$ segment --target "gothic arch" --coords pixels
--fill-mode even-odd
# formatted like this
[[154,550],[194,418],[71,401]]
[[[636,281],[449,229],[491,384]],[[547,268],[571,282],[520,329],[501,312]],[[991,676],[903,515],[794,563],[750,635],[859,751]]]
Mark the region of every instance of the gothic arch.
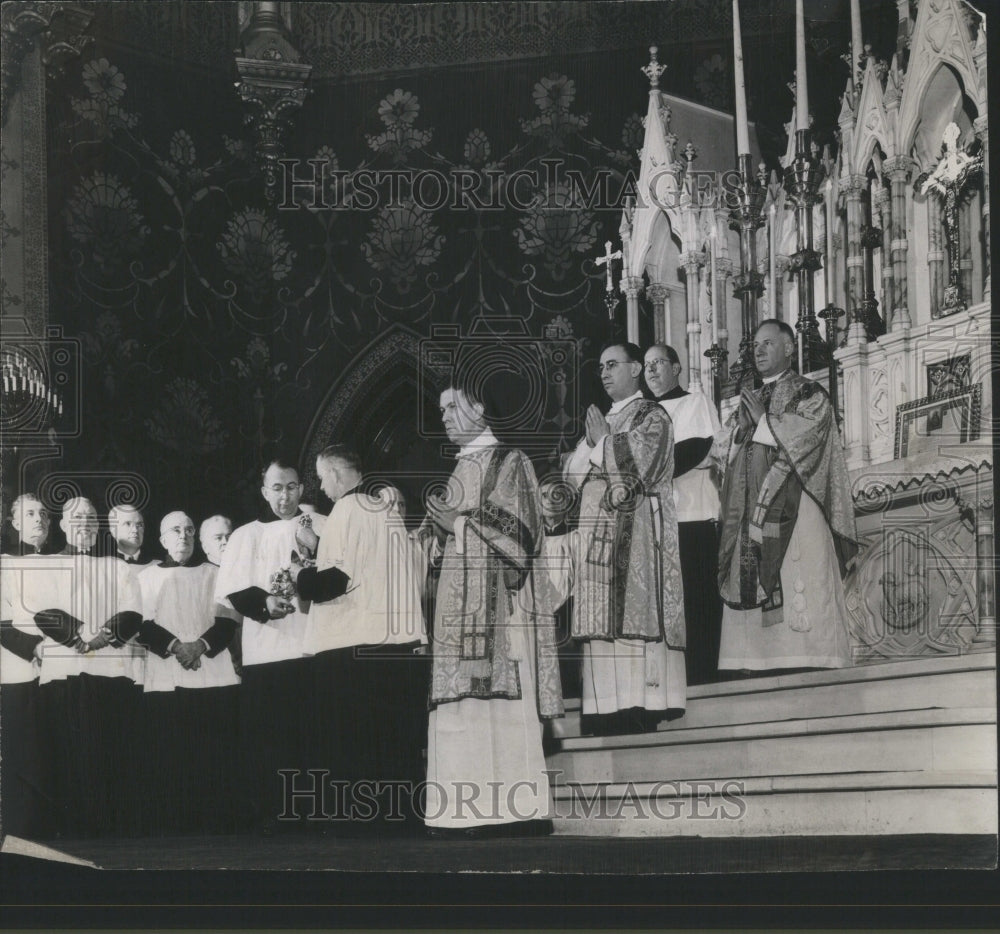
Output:
[[412,479],[414,490],[403,489],[405,494],[419,493],[422,471],[438,469],[441,465],[439,445],[429,439],[422,445],[421,426],[437,414],[438,388],[431,380],[422,378],[420,367],[420,335],[401,325],[395,325],[360,351],[331,386],[321,403],[307,432],[301,460],[306,467],[306,499],[316,502],[318,487],[309,467],[323,447],[333,442],[349,442],[355,446],[369,470],[384,474],[391,480],[399,473],[398,485],[405,488]]
[[[964,137],[968,136],[973,122],[980,114],[980,108],[968,84],[968,76],[952,62],[939,61],[933,69],[929,69],[922,86],[920,96],[908,115],[900,117],[900,143],[899,152],[914,155],[919,161],[923,151],[930,147],[930,157],[936,160],[944,128],[953,121],[958,124]],[[921,165],[921,169],[927,169],[928,165]]]

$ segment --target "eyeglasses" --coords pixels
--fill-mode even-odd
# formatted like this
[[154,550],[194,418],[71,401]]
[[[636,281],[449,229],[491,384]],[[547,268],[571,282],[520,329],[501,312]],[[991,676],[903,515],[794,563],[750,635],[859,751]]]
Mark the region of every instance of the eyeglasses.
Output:
[[671,365],[673,362],[666,358],[655,358],[646,362],[644,366],[646,370],[653,370],[657,369],[662,365]]
[[278,484],[274,484],[267,488],[271,492],[275,494],[279,494],[285,491],[293,493],[300,489],[302,485],[300,482],[291,482],[284,485]]

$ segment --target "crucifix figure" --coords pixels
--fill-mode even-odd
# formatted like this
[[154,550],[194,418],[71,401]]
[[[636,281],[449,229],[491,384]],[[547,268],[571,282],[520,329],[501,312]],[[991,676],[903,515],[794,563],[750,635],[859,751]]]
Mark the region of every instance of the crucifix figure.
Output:
[[970,179],[981,171],[983,162],[981,153],[969,154],[958,146],[959,128],[953,121],[943,130],[944,152],[936,167],[931,172],[921,174],[915,182],[915,188],[922,194],[932,193],[944,202],[944,218],[948,260],[948,280],[942,313],[950,313],[964,309],[966,305],[960,293],[958,208],[960,199],[967,189]]
[[614,287],[613,282],[613,260],[621,260],[623,255],[621,250],[611,251],[612,242],[610,240],[605,243],[606,251],[604,255],[597,258],[595,262],[598,266],[607,265],[606,292],[613,292]]
[[610,240],[605,243],[605,254],[598,257],[595,261],[598,266],[606,265],[607,269],[605,297],[604,301],[610,321],[614,322],[615,313],[619,300],[614,291],[613,274],[613,264],[615,260],[622,260],[623,254],[621,250],[612,252],[611,248],[612,244]]

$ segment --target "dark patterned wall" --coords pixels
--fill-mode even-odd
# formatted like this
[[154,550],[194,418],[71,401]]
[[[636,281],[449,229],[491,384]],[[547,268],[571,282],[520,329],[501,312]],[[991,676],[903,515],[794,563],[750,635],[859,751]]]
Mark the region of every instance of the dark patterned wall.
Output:
[[[155,512],[180,504],[199,514],[221,508],[243,514],[256,499],[255,467],[261,450],[276,442],[298,454],[322,399],[388,328],[426,336],[432,324],[461,324],[482,313],[521,320],[525,333],[538,336],[554,324],[596,346],[608,333],[601,272],[592,262],[606,239],[617,239],[618,209],[582,205],[559,173],[574,169],[587,179],[605,171],[615,198],[642,136],[639,115],[622,108],[621,82],[607,82],[608,67],[638,69],[634,58],[576,58],[435,71],[398,79],[367,79],[316,90],[305,105],[286,149],[309,175],[321,159],[328,170],[435,171],[432,187],[464,170],[531,173],[506,195],[520,199],[523,209],[480,210],[424,207],[404,190],[394,200],[383,186],[369,206],[359,190],[325,189],[328,204],[353,195],[351,210],[311,210],[289,203],[279,210],[265,198],[240,122],[240,107],[230,85],[163,71],[139,55],[97,49],[97,57],[81,63],[50,107],[51,320],[80,340],[85,364],[83,437],[68,446],[68,459],[80,468],[135,471],[148,479]],[[509,204],[488,178],[476,192],[482,203]],[[645,78],[631,75],[635,108],[645,108]],[[299,189],[297,199],[312,204],[312,191]]]
[[[391,332],[397,349],[427,335],[434,324],[467,324],[478,313],[517,321],[529,335],[572,334],[590,359],[610,332],[603,304],[603,273],[593,262],[607,239],[618,240],[619,209],[579,203],[561,175],[546,177],[546,160],[589,180],[604,172],[614,202],[625,172],[636,165],[649,84],[638,68],[647,61],[646,46],[665,30],[665,90],[724,107],[730,96],[729,2],[709,4],[454,4],[404,10],[381,4],[306,5],[294,15],[308,25],[302,47],[316,67],[312,89],[285,147],[289,155],[330,171],[436,171],[452,185],[457,171],[533,172],[538,184],[521,183],[516,195],[533,206],[507,210],[424,209],[411,197],[389,198],[384,186],[370,208],[356,189],[352,210],[277,209],[265,198],[233,86],[234,4],[95,4],[95,43],[52,89],[48,107],[51,320],[80,342],[84,364],[83,435],[66,447],[66,465],[77,470],[132,471],[148,479],[153,515],[181,505],[196,515],[222,509],[244,519],[257,501],[256,465],[261,451],[275,443],[300,453],[342,379]],[[789,4],[753,4],[747,15],[748,67],[788,80],[766,30],[786,37]],[[416,458],[414,438],[395,442],[359,413],[352,424],[386,463]],[[415,399],[411,373],[379,402],[378,418],[409,397],[414,421],[433,417],[433,401]],[[581,403],[598,397],[596,381],[586,379],[578,386]],[[498,183],[486,181],[475,193],[489,203]],[[329,186],[323,194],[330,203],[348,193]],[[577,431],[566,421],[564,444]],[[767,86],[748,75],[752,89]],[[421,65],[461,60],[472,64]]]

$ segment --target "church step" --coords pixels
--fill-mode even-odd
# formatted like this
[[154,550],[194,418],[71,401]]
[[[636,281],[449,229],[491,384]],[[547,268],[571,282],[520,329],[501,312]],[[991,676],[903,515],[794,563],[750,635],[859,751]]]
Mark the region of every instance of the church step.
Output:
[[[965,656],[879,664],[847,669],[756,678],[688,688],[688,707],[683,717],[660,724],[658,731],[671,733],[704,727],[779,721],[829,715],[833,711],[847,715],[897,710],[964,707],[970,703],[985,704],[996,703],[995,652]],[[580,737],[580,703],[578,699],[567,700],[566,717],[552,722],[552,733],[558,740]]]
[[997,833],[996,771],[927,774],[898,772],[815,775],[764,779],[738,779],[713,783],[714,795],[705,784],[667,783],[557,788],[553,808],[555,833],[562,835],[645,837],[652,836],[751,837],[794,835],[941,833]]
[[990,770],[996,767],[996,708],[992,707],[945,710],[902,711],[703,728],[674,732],[667,731],[629,736],[566,738],[560,750],[547,758],[548,768],[556,773],[555,783],[650,781],[732,775],[750,777],[855,771]]

